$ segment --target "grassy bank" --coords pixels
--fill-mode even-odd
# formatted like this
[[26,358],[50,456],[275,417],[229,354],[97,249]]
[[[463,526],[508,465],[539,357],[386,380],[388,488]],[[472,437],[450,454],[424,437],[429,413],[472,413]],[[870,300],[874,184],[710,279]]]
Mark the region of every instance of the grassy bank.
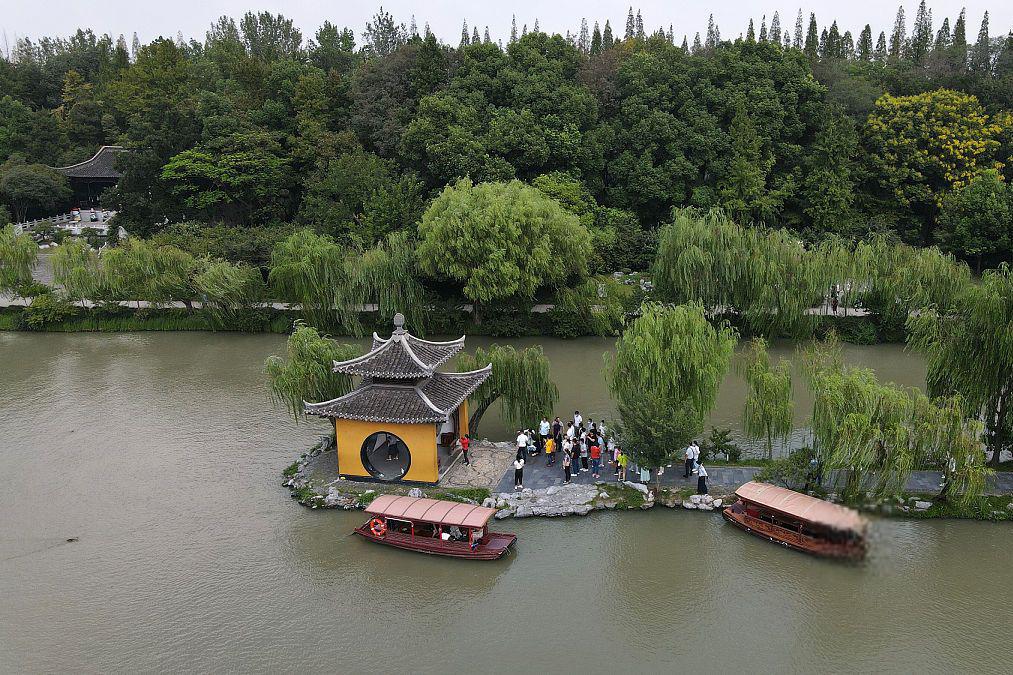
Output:
[[173,308],[167,309],[135,309],[123,307],[116,310],[105,308],[87,309],[76,307],[68,311],[41,311],[33,308],[9,307],[0,310],[0,330],[40,332],[120,332],[143,331],[214,331],[288,333],[296,317],[296,313],[272,309],[249,310],[225,321],[217,321],[204,312]]

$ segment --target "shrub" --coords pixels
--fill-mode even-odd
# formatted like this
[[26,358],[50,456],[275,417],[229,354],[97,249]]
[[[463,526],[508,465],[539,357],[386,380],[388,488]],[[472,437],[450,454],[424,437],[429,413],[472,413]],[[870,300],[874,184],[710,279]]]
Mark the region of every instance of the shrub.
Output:
[[709,437],[702,443],[700,448],[701,452],[700,457],[700,461],[706,461],[714,455],[723,454],[729,462],[736,462],[741,458],[742,450],[731,439],[731,430],[726,428],[722,429],[711,427]]
[[779,485],[793,489],[806,485],[810,478],[810,461],[813,456],[813,450],[809,448],[801,448],[792,451],[788,456],[775,459],[761,469],[755,476],[753,480]]
[[75,317],[80,310],[66,299],[51,293],[47,293],[39,296],[22,312],[21,319],[23,326],[26,330],[41,330],[47,327],[62,323]]

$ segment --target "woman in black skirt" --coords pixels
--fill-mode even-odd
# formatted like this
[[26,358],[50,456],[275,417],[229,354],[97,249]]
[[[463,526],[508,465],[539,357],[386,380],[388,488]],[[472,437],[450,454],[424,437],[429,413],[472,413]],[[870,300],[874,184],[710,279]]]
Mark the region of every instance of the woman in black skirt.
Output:
[[706,470],[702,464],[698,464],[698,494],[704,495],[708,493],[706,481],[707,477],[707,473]]

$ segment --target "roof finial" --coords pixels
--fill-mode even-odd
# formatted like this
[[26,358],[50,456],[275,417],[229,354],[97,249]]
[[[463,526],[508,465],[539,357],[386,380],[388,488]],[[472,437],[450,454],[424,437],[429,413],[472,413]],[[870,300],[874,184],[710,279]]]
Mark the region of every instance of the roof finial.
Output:
[[394,325],[394,334],[403,334],[406,332],[404,328],[405,320],[405,316],[399,312],[394,315],[393,321]]

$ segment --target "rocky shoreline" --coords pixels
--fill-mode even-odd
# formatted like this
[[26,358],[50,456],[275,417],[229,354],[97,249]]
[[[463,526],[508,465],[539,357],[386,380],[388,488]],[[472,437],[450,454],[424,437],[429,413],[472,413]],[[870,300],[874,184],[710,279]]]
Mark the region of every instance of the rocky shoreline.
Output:
[[[459,462],[438,486],[416,487],[335,478],[331,467],[335,466],[333,437],[325,436],[284,471],[283,485],[290,490],[292,498],[311,509],[363,509],[381,494],[400,494],[449,500],[496,508],[498,519],[510,518],[584,516],[596,511],[617,510],[649,510],[657,506],[694,511],[717,513],[733,502],[735,486],[711,486],[715,495],[696,495],[691,488],[674,489],[663,486],[657,495],[653,486],[627,481],[621,483],[601,481],[591,484],[554,485],[547,488],[500,492],[494,490],[514,455],[509,443],[476,442],[474,456],[488,458],[486,467],[465,467]],[[1013,521],[1013,496],[994,496],[978,510],[957,511],[924,495],[911,494],[881,501],[871,501],[850,505],[865,513],[894,518],[959,518],[998,521]],[[832,493],[827,500],[838,501]]]

